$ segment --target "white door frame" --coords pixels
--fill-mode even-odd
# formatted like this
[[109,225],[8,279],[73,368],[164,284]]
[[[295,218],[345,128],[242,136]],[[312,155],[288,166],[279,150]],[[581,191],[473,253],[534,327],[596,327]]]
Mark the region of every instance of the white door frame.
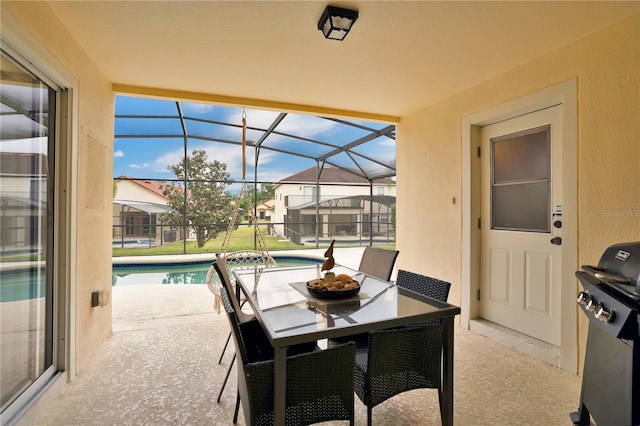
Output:
[[462,163],[463,167],[462,192],[463,205],[461,303],[461,326],[469,330],[471,321],[480,317],[480,304],[475,295],[480,288],[480,234],[477,224],[480,213],[480,162],[477,156],[477,150],[480,145],[480,127],[499,122],[555,105],[562,105],[563,123],[562,176],[563,210],[562,249],[561,339],[559,367],[575,374],[578,369],[578,358],[576,284],[575,272],[578,267],[577,262],[577,80],[573,79],[537,92],[462,118]]

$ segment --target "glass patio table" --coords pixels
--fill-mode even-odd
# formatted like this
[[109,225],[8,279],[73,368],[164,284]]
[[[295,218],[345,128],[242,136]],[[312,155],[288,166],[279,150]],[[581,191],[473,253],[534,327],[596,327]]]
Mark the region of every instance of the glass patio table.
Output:
[[443,323],[442,404],[442,425],[453,425],[453,392],[454,316],[460,313],[460,308],[425,296],[343,266],[336,266],[331,270],[337,275],[344,272],[360,283],[361,289],[358,295],[345,299],[331,300],[314,298],[306,290],[306,282],[320,277],[320,264],[311,266],[256,269],[237,269],[233,271],[237,284],[236,293],[243,292],[265,330],[274,349],[274,417],[276,425],[284,425],[286,385],[286,354],[288,346],[325,339],[352,335],[434,319],[441,319]]

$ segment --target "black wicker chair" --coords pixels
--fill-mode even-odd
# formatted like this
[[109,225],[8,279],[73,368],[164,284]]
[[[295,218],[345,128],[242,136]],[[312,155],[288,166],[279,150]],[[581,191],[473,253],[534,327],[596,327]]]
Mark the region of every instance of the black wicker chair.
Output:
[[[221,282],[220,291],[220,297],[225,290],[231,293],[230,299],[239,323],[252,323],[246,327],[261,327],[253,314],[242,312],[242,308],[244,301],[237,300],[231,278],[228,272],[226,259],[216,255],[216,260],[211,264],[218,275]],[[313,343],[297,345],[289,347],[288,354],[296,354],[314,351],[318,346]],[[234,354],[228,368],[223,382],[217,397],[217,402],[219,403],[237,356],[237,353]],[[225,351],[232,333],[230,332],[224,347]]]
[[[390,280],[399,251],[395,250],[391,250],[374,247],[366,247],[361,259],[358,271],[366,274],[386,281]],[[350,336],[328,339],[327,346],[332,347],[336,345],[350,341],[354,342],[359,346],[367,345],[368,333],[363,333]]]
[[[216,255],[216,259],[212,264],[211,268],[215,270],[218,275],[221,282],[221,288],[217,290],[221,296],[226,286],[232,287],[225,260],[218,255]],[[236,315],[239,323],[257,322],[254,315],[243,312],[242,309],[241,303],[238,303],[234,296],[233,300],[238,306],[234,306],[237,311]],[[236,353],[234,353],[228,368],[223,382],[217,397],[218,404],[220,401],[234,363],[236,359]],[[231,331],[228,336],[221,354],[218,364],[220,364],[231,337]]]
[[[398,270],[396,285],[407,289],[416,292],[443,302],[447,301],[451,284],[441,280],[427,276],[404,270]],[[437,320],[429,321],[412,324],[406,327],[415,327],[423,325],[441,323]]]
[[[216,256],[216,261],[224,261],[226,266],[230,269],[244,269],[258,265],[267,268],[279,266],[274,258],[267,253],[262,251],[252,250],[243,250],[226,253],[222,256],[218,254]],[[214,306],[219,312],[219,300],[218,302],[220,288],[214,282],[214,278],[216,271],[212,263],[207,275],[206,280],[208,287],[215,297]],[[231,338],[231,332],[229,334],[219,358],[218,364],[221,364],[228,345]],[[236,359],[233,358],[230,365],[230,369]],[[229,276],[232,284],[234,284],[232,276]],[[241,304],[243,306],[244,300]]]
[[386,281],[390,280],[399,251],[383,249],[375,247],[366,247],[361,260],[358,270],[366,274]]
[[[362,345],[361,341],[357,341],[356,359],[354,381],[355,392],[363,403],[367,406],[367,417],[368,425],[372,425],[372,410],[375,406],[400,393],[419,388],[437,388],[441,411],[442,394],[442,379],[441,375],[443,335],[443,326],[440,320],[434,320],[392,329],[378,331],[369,333],[367,345]],[[450,288],[450,283],[399,269],[396,285],[445,302]]]
[[[355,344],[349,343],[329,349],[287,356],[287,383],[285,425],[304,425],[333,420],[348,420],[350,425],[354,426],[354,387],[353,389]],[[273,407],[273,387],[274,373],[273,350],[265,333],[257,321],[242,323],[238,322],[233,303],[233,297],[224,287],[221,293],[222,301],[226,310],[240,361],[238,365],[238,392],[234,414],[233,423],[237,422],[240,402],[242,402],[246,425],[272,425],[274,420]]]

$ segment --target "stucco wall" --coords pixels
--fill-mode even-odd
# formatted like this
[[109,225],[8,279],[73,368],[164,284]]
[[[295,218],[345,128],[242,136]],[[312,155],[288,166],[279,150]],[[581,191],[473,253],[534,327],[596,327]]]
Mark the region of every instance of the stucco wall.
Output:
[[[453,283],[450,302],[459,304],[462,263],[462,211],[460,202],[462,182],[461,118],[577,77],[578,96],[578,264],[596,263],[605,247],[616,242],[640,240],[640,14],[605,29],[408,116],[397,126],[398,228],[398,267],[440,277]],[[580,316],[580,346],[584,347],[586,336],[586,320]]]
[[129,201],[133,201],[146,202],[166,205],[168,204],[168,200],[159,195],[147,190],[136,184],[128,181],[117,181],[117,191],[114,200]]
[[69,242],[77,247],[77,258],[69,263],[75,267],[75,314],[75,355],[76,365],[71,367],[72,371],[80,371],[83,365],[96,351],[111,333],[111,305],[91,309],[91,291],[98,290],[111,291],[111,215],[113,155],[114,101],[111,84],[68,32],[47,4],[42,2],[18,2],[2,1],[2,7],[16,18],[28,32],[56,58],[78,82],[78,116],[73,118],[75,131],[77,135],[77,156],[74,160],[77,171],[77,180],[73,182],[70,197],[75,199],[77,210],[72,212],[77,231],[77,241]]

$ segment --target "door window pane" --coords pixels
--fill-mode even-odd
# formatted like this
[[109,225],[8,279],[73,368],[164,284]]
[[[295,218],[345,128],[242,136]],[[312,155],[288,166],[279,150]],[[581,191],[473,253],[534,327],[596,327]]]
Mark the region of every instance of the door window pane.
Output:
[[53,341],[52,278],[47,265],[52,262],[51,242],[51,211],[52,157],[55,92],[43,82],[23,69],[2,51],[0,70],[0,91],[2,95],[0,107],[0,261],[0,378],[0,393],[2,412],[52,365]]
[[491,190],[492,200],[492,229],[537,232],[550,232],[550,226],[550,126],[545,126],[509,135],[502,136],[491,140],[492,186]]
[[547,179],[549,174],[549,161],[548,132],[546,127],[542,129],[534,129],[532,133],[509,135],[506,139],[498,138],[493,141],[494,157],[494,181],[498,184],[525,180],[526,181],[541,179]]

